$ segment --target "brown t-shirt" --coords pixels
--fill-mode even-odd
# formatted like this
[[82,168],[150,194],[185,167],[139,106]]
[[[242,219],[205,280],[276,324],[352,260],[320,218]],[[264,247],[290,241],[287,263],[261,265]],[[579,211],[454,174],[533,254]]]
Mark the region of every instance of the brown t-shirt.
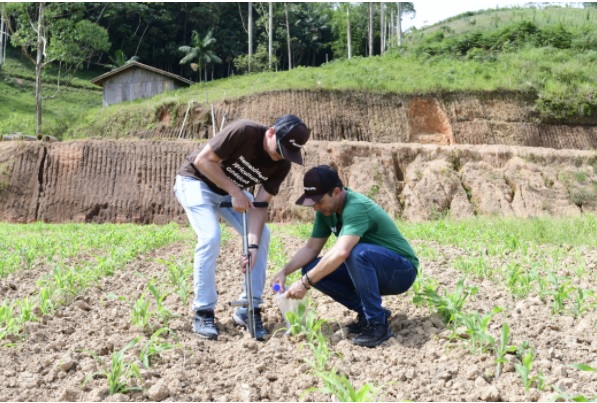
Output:
[[[207,142],[215,153],[222,159],[220,166],[228,178],[241,189],[246,189],[260,183],[269,194],[276,195],[281,184],[290,170],[291,164],[288,160],[273,161],[263,148],[263,139],[268,128],[258,123],[248,120],[238,120],[231,123],[215,136]],[[178,175],[194,178],[203,181],[215,192],[222,195],[227,195],[226,191],[218,187],[204,175],[194,166],[193,162],[204,146],[202,146],[188,155],[179,171]]]

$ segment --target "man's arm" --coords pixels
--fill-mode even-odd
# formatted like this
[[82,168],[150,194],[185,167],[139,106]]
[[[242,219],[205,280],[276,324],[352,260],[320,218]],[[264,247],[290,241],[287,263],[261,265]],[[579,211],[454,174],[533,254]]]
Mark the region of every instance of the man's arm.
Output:
[[309,278],[313,284],[315,283],[334,271],[348,258],[353,248],[359,241],[361,237],[354,235],[344,235],[339,237],[336,243],[322,258],[319,262],[309,273]]
[[271,281],[271,285],[277,284],[284,285],[286,277],[295,271],[308,264],[319,255],[325,244],[328,238],[310,238],[307,242],[276,275]]
[[[340,265],[346,261],[355,245],[359,242],[360,237],[356,235],[344,235],[339,237],[335,245],[327,252],[313,269],[308,274],[309,280],[314,284],[337,269]],[[303,278],[292,285],[288,293],[288,297],[295,299],[302,299],[308,290],[304,285],[308,285],[308,281]]]
[[209,144],[206,144],[205,146],[194,160],[194,164],[197,169],[211,181],[220,188],[226,191],[231,196],[233,209],[238,212],[246,211],[252,207],[252,203],[242,190],[229,179],[219,165],[222,159],[214,152]]

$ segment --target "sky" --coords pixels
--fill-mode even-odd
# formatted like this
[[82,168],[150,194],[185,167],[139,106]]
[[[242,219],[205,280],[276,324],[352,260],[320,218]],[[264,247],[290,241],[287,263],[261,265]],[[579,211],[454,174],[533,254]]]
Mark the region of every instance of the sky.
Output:
[[488,0],[465,1],[443,0],[437,0],[433,1],[413,1],[416,12],[416,16],[413,20],[408,16],[403,19],[403,30],[406,30],[414,26],[419,29],[425,26],[431,25],[437,22],[468,11],[474,11],[484,9],[489,9],[499,7],[501,8],[515,6],[523,6],[530,3],[529,1],[510,1]]

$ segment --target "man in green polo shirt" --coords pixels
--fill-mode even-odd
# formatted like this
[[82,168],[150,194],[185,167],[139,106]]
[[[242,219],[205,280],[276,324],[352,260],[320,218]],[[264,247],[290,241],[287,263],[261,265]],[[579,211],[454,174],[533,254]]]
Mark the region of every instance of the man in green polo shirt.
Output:
[[[314,226],[309,240],[272,280],[272,287],[276,284],[283,286],[288,275],[302,267],[302,277],[287,289],[287,297],[300,300],[310,288],[314,287],[349,309],[357,312],[357,320],[348,326],[349,332],[357,335],[351,341],[358,346],[375,347],[394,335],[387,321],[392,312],[382,307],[382,295],[396,295],[406,292],[412,285],[416,278],[419,261],[413,250],[394,222],[382,208],[366,196],[344,187],[336,171],[324,164],[311,169],[304,175],[304,193],[295,204],[312,207],[316,212]],[[332,232],[337,238],[335,245],[323,255],[319,255]]]

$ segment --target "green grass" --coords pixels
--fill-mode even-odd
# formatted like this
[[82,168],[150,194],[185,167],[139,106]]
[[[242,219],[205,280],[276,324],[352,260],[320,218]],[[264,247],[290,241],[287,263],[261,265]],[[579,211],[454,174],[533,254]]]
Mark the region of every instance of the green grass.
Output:
[[[0,135],[20,132],[34,136],[36,124],[35,89],[35,71],[32,63],[17,58],[14,51],[7,54],[7,59],[0,72]],[[88,112],[102,106],[102,89],[89,83],[90,74],[86,72],[79,72],[69,87],[64,87],[64,78],[62,79],[61,92],[54,98],[43,101],[42,108],[43,112],[42,121],[43,126],[42,134],[64,138],[70,124]],[[57,72],[54,68],[48,68],[43,72],[42,97],[54,96],[57,90],[56,82]]]

